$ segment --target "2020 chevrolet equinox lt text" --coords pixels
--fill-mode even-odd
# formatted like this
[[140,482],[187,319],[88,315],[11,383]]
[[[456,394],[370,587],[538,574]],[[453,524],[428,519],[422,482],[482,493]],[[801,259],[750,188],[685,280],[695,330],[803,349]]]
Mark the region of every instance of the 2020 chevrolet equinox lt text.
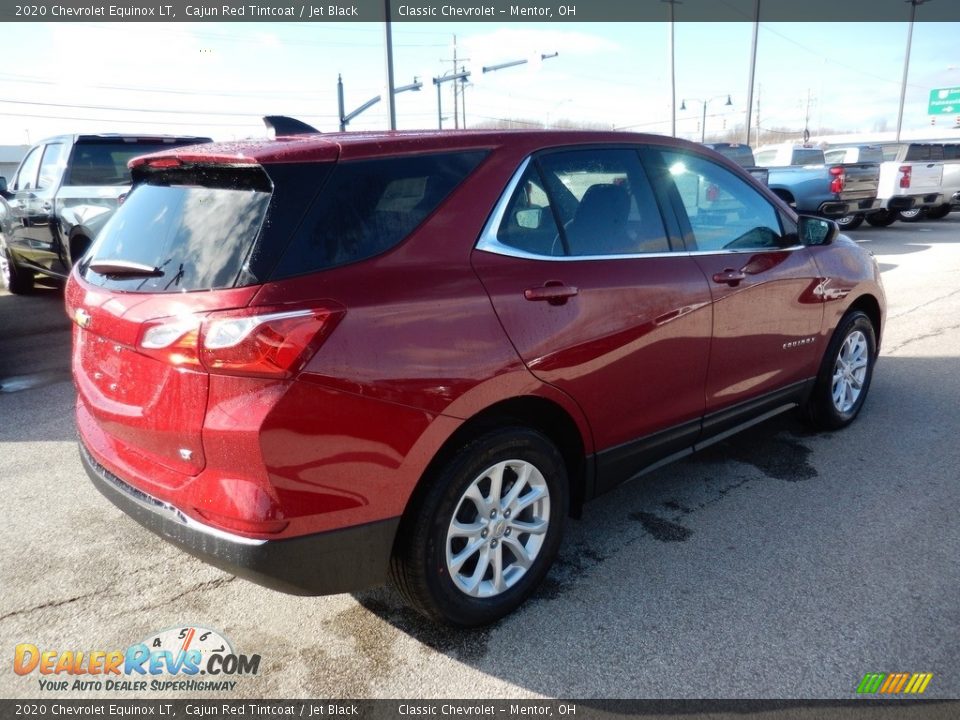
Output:
[[73,360],[81,457],[96,487],[134,518],[175,544],[233,573],[289,593],[320,594],[358,590],[391,580],[412,606],[435,620],[463,627],[488,623],[514,610],[542,581],[557,553],[565,520],[589,500],[666,458],[682,455],[776,412],[797,406],[820,428],[840,428],[855,419],[869,389],[886,306],[876,262],[826,220],[799,216],[719,153],[673,138],[622,133],[461,131],[305,135],[167,151],[132,160],[133,190],[70,276],[65,303],[73,320]]

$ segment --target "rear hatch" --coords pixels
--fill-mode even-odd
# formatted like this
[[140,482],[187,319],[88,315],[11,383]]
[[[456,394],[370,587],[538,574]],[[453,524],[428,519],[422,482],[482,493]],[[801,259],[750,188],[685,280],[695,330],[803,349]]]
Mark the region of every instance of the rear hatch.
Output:
[[[285,207],[273,197],[272,183],[263,168],[254,163],[229,166],[187,164],[162,156],[140,170],[140,180],[75,270],[67,289],[67,308],[74,321],[73,373],[79,396],[78,416],[83,422],[86,413],[94,430],[107,436],[102,440],[133,452],[147,461],[185,475],[194,475],[204,468],[202,433],[210,378],[197,347],[202,321],[216,312],[246,307],[258,289],[264,265],[271,263],[271,251],[262,249],[262,228]],[[281,232],[290,225],[278,221],[272,224]]]

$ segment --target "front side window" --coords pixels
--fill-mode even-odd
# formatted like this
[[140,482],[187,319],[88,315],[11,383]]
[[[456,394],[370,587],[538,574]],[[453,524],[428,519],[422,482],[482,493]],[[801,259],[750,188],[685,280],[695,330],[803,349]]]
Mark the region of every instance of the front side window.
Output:
[[37,186],[37,178],[43,146],[37,146],[30,151],[22,163],[19,170],[12,189],[15,191],[35,190]]
[[497,233],[498,240],[506,245],[539,255],[584,257],[669,252],[670,247],[656,201],[635,149],[592,149],[546,153],[532,161],[508,202],[506,212]]
[[779,214],[773,204],[747,182],[712,161],[696,155],[678,152],[663,151],[659,153],[661,159],[664,181],[672,184],[689,222],[696,250],[708,251],[781,248],[793,243],[790,235],[784,236]]

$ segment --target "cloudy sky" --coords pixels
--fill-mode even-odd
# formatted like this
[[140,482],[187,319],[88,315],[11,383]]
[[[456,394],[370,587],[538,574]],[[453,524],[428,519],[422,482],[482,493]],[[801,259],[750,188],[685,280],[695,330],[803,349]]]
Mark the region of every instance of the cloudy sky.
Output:
[[[4,37],[4,63],[0,72],[0,145],[21,144],[65,132],[151,132],[201,134],[226,139],[263,135],[262,114],[288,114],[328,131],[337,129],[337,76],[343,77],[348,112],[385,90],[384,27],[374,23],[62,23],[10,24]],[[668,23],[402,23],[393,26],[396,85],[424,80],[423,90],[397,95],[398,127],[406,129],[437,127],[437,92],[430,79],[453,70],[454,36],[459,66],[473,73],[465,90],[467,126],[507,118],[551,124],[567,121],[649,132],[670,132],[669,31]],[[755,102],[763,128],[830,129],[870,132],[895,128],[908,24],[760,23]],[[742,125],[745,116],[752,23],[686,23],[675,24],[677,104],[687,98],[687,110],[677,112],[679,135],[699,139],[702,101],[707,100],[707,133]],[[960,87],[960,23],[920,23],[915,24],[903,128],[928,129],[927,101],[932,88]],[[356,118],[349,129],[383,129],[387,126],[386,105],[382,102]],[[445,127],[453,126],[451,83],[445,83],[442,101]],[[483,74],[482,66],[529,58],[528,64]],[[956,118],[939,117],[937,127],[952,127]],[[541,62],[541,53],[559,55]]]

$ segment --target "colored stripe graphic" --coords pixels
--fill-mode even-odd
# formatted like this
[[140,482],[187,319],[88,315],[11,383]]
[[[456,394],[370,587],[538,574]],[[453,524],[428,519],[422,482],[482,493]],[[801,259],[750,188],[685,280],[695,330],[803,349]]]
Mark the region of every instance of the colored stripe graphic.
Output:
[[872,694],[876,693],[885,694],[923,694],[933,677],[933,673],[866,673],[855,691],[859,694]]
[[865,693],[869,694],[876,693],[879,689],[881,684],[885,678],[885,674],[877,673],[867,673],[864,677],[857,689],[857,693]]

